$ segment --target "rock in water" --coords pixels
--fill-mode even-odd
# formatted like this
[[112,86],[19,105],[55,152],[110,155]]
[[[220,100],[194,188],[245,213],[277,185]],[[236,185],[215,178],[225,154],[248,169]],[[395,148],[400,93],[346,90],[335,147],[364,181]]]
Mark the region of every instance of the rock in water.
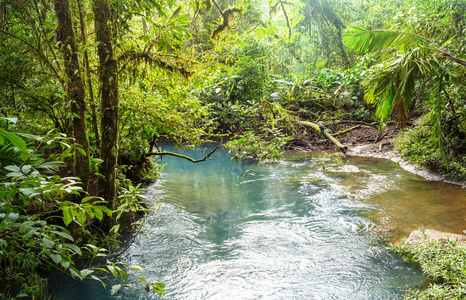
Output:
[[420,229],[412,232],[406,241],[412,244],[416,244],[420,242],[424,239],[429,238],[433,240],[438,240],[445,243],[449,241],[456,241],[459,243],[466,243],[466,234],[457,234],[445,232],[429,229]]

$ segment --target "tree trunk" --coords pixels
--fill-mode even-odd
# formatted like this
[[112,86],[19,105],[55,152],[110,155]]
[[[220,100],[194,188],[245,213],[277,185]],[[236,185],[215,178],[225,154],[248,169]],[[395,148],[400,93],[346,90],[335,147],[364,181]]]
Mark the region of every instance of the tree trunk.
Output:
[[99,178],[98,187],[98,195],[104,198],[107,202],[107,206],[111,209],[115,209],[116,195],[116,171],[118,151],[118,121],[119,117],[118,110],[118,85],[117,62],[114,56],[113,47],[113,38],[111,24],[110,2],[106,0],[94,0],[94,9],[96,40],[98,45],[99,67],[99,78],[101,86],[101,157],[103,161],[100,172],[104,178]]
[[100,156],[100,150],[101,146],[100,137],[97,118],[96,107],[94,97],[94,93],[92,83],[92,79],[90,70],[89,59],[89,55],[87,49],[87,40],[85,27],[84,22],[84,14],[82,6],[82,0],[78,0],[77,2],[79,14],[79,18],[81,30],[81,34],[83,41],[83,43],[86,48],[84,52],[84,63],[86,71],[87,82],[89,95],[89,102],[91,107],[92,117],[92,127],[94,131],[97,156]]
[[[88,183],[90,174],[89,161],[89,144],[87,136],[87,129],[85,117],[85,91],[81,76],[81,72],[78,59],[77,50],[71,16],[69,0],[55,0],[55,9],[58,21],[58,39],[61,43],[61,48],[64,58],[65,73],[68,79],[64,86],[67,93],[72,114],[72,121],[73,133],[76,144],[74,154],[74,175],[80,178],[83,185],[83,189],[87,192]],[[78,150],[78,147],[82,149],[82,152]]]

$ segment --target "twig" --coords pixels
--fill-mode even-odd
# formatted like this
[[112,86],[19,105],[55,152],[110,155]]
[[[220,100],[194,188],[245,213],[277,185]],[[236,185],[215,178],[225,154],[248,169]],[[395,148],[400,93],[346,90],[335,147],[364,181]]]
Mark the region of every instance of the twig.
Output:
[[122,249],[118,254],[114,255],[109,254],[108,257],[112,259],[114,259],[120,256],[124,253],[131,247],[135,240],[139,235],[142,231],[142,229],[138,229],[135,235],[132,235],[130,243],[123,249]]
[[222,17],[225,18],[225,16],[223,12],[219,6],[216,2],[217,1],[213,0],[212,1],[215,5],[219,11]]

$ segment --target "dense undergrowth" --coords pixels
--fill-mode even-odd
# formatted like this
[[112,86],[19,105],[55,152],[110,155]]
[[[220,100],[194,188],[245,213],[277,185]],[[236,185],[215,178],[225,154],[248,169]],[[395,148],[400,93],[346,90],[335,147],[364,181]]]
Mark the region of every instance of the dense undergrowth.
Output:
[[436,140],[432,133],[433,126],[425,116],[416,121],[414,126],[401,133],[395,144],[397,151],[401,154],[404,159],[416,164],[430,169],[447,176],[452,179],[462,181],[466,180],[466,156],[463,154],[466,153],[466,146],[465,131],[459,131],[449,132],[445,134],[445,139],[448,144],[447,148],[448,170],[447,169],[445,163],[441,158],[442,156]]
[[463,299],[466,297],[466,271],[465,267],[466,253],[466,245],[460,244],[453,240],[446,242],[435,240],[426,239],[421,242],[414,245],[406,244],[400,244],[393,249],[407,261],[418,263],[427,277],[427,280],[423,287],[417,290],[410,290],[404,295],[403,299]]

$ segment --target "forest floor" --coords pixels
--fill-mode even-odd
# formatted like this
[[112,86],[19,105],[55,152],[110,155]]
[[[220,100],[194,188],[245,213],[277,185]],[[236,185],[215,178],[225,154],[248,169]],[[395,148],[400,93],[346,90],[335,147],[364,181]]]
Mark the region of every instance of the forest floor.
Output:
[[[355,124],[351,125],[340,123],[342,124],[328,126],[327,128],[331,130],[333,135],[343,144],[348,146],[348,150],[352,152],[359,152],[362,154],[379,154],[392,152],[394,148],[393,143],[397,138],[400,129],[394,124],[387,125],[379,134],[377,125],[367,124]],[[322,136],[318,136],[315,132],[304,131],[299,133],[295,139],[290,142],[286,148],[290,149],[308,151],[319,150],[338,149],[329,140]],[[353,129],[348,132],[339,134],[341,132],[349,128]]]
[[348,146],[350,151],[357,151],[364,152],[368,154],[373,153],[375,154],[380,153],[392,152],[394,148],[393,143],[398,136],[400,128],[393,124],[386,126],[379,134],[377,127],[372,127],[366,126],[355,129],[347,133],[337,137],[340,141],[342,143]]

